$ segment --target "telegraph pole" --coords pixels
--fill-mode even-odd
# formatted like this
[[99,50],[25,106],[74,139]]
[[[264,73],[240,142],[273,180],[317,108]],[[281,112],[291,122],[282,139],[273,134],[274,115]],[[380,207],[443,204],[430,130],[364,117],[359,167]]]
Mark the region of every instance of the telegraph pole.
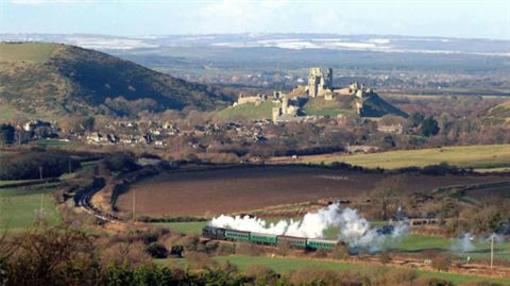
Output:
[[[40,203],[40,212],[42,215],[43,207],[43,192],[41,192]],[[39,168],[39,174],[40,176],[39,175],[41,182],[43,179],[43,168],[41,165]]]
[[491,250],[490,265],[491,270],[493,267],[494,249],[494,240],[495,236],[493,233],[491,236]]
[[133,189],[133,198],[132,202],[133,200],[132,211],[133,214],[132,219],[134,223],[135,220],[135,215],[136,199],[136,189]]

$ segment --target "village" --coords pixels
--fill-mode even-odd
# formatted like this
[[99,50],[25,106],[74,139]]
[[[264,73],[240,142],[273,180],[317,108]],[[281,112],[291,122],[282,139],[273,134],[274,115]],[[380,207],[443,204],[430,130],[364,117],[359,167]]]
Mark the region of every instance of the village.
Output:
[[[257,106],[271,100],[272,108],[270,118],[247,121],[223,120],[208,120],[194,124],[190,124],[183,120],[125,119],[99,121],[88,117],[89,122],[81,123],[75,128],[61,128],[57,122],[51,122],[37,119],[15,124],[16,136],[16,143],[21,144],[36,140],[50,139],[71,142],[77,142],[100,146],[120,145],[125,146],[148,146],[161,149],[165,149],[176,144],[175,140],[193,149],[206,151],[226,145],[237,144],[253,144],[273,139],[279,140],[281,136],[281,130],[286,128],[285,124],[293,123],[298,124],[310,124],[327,130],[339,130],[350,128],[345,126],[354,124],[360,126],[367,125],[375,125],[378,132],[389,134],[401,134],[403,130],[404,119],[396,116],[391,120],[380,120],[382,116],[370,117],[364,116],[364,104],[366,100],[377,95],[370,89],[357,82],[342,88],[333,87],[333,72],[332,68],[324,69],[315,67],[310,69],[307,85],[299,85],[289,92],[274,91],[272,97],[265,94],[248,95],[240,94],[233,108],[245,105],[252,105]],[[352,108],[356,117],[352,118],[341,115],[330,117],[302,114],[303,102],[316,99],[331,101],[341,98],[350,100],[348,108]],[[374,150],[375,146],[366,146],[359,144],[360,146],[350,146],[351,150],[360,151]]]

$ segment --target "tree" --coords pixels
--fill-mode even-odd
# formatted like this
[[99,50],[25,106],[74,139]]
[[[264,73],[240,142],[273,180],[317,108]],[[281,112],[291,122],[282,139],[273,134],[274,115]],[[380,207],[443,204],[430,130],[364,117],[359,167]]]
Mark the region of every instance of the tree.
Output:
[[407,121],[407,124],[408,128],[415,128],[419,126],[425,118],[423,114],[416,112],[410,115]]
[[11,125],[7,124],[3,124],[1,125],[0,126],[0,145],[9,145],[13,143],[15,139],[15,128]]
[[428,137],[436,135],[439,131],[439,128],[438,123],[435,119],[431,117],[426,117],[428,118],[424,119],[421,125],[420,130],[421,135]]
[[89,116],[83,120],[81,124],[86,131],[93,131],[95,126],[95,118],[91,116]]
[[153,242],[146,247],[146,252],[154,258],[158,258],[159,259],[163,258],[167,258],[168,254],[168,250],[162,245],[160,243],[154,242]]
[[435,269],[439,271],[448,271],[449,268],[451,264],[451,258],[449,255],[445,255],[439,254],[433,258],[431,262],[431,266]]

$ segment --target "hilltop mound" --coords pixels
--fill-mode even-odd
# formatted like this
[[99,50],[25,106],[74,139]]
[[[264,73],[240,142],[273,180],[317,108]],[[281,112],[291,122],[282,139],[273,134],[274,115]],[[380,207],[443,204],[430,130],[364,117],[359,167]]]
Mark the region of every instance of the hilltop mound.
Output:
[[211,110],[229,103],[232,99],[220,90],[204,85],[191,83],[151,70],[139,65],[99,52],[66,45],[41,43],[0,43],[0,98],[1,102],[25,113],[62,115],[71,114],[97,114],[131,116],[143,111],[159,112],[168,109],[180,109],[191,107],[201,110]]
[[367,96],[363,101],[363,106],[361,110],[361,116],[366,117],[381,117],[388,114],[400,116],[407,117],[407,114],[398,108],[393,105],[389,103],[381,97],[376,93],[374,93]]
[[[380,117],[390,114],[405,117],[407,117],[407,114],[386,101],[376,93],[367,94],[363,99],[363,103],[361,113],[357,115],[356,104],[359,99],[352,95],[339,95],[331,100],[327,100],[323,97],[317,97],[313,98],[307,97],[301,97],[302,100],[299,100],[299,95],[303,96],[302,90],[293,90],[288,97],[298,101],[300,106],[298,116],[324,116],[335,117],[339,115],[347,116]],[[250,103],[246,103],[228,107],[222,110],[217,113],[218,118],[226,120],[249,120],[272,119],[272,108],[279,105],[274,103],[270,99],[260,104]]]

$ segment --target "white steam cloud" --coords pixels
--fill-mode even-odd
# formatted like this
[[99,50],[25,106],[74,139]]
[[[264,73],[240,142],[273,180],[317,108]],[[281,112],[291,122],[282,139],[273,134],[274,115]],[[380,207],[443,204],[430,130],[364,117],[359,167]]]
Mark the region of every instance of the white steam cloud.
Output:
[[473,243],[475,236],[470,233],[464,233],[463,235],[456,240],[452,246],[452,249],[456,251],[467,252],[469,252],[475,250],[475,247]]
[[372,228],[369,222],[358,213],[357,210],[349,208],[342,208],[337,202],[312,213],[308,213],[300,220],[283,220],[273,223],[269,223],[262,219],[246,216],[230,216],[222,215],[213,219],[209,223],[210,226],[246,231],[278,235],[283,235],[312,238],[323,238],[326,229],[337,228],[339,235],[338,240],[345,242],[349,247],[356,248],[365,248],[372,251],[380,249],[384,245],[397,240],[408,232],[409,228],[407,221],[401,221],[394,223],[385,229]]
[[474,243],[486,244],[490,243],[493,238],[495,243],[502,243],[505,241],[504,236],[496,233],[493,233],[489,235],[485,235],[477,237],[471,233],[468,232],[461,235],[460,237],[453,241],[451,248],[452,250],[462,252],[471,252],[476,250],[477,248]]

